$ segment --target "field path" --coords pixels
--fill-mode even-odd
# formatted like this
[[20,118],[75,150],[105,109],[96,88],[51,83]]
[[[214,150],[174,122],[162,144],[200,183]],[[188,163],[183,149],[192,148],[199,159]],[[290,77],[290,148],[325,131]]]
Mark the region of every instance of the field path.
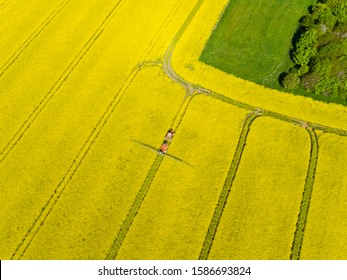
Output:
[[[188,236],[194,241],[194,253],[187,251],[185,256],[195,256],[200,249],[199,259],[207,260],[240,164],[251,125],[256,118],[264,116],[294,125],[307,131],[311,140],[311,154],[298,218],[292,246],[292,259],[299,259],[315,176],[318,154],[318,142],[316,131],[347,136],[347,130],[306,120],[284,113],[264,108],[229,95],[227,91],[219,90],[199,82],[181,73],[172,61],[180,42],[201,10],[214,3],[209,0],[195,0],[187,4],[184,0],[162,2],[157,14],[161,11],[160,23],[152,22],[144,27],[143,23],[150,18],[150,4],[156,7],[154,0],[144,7],[137,5],[137,19],[132,19],[128,14],[136,1],[118,0],[88,38],[49,85],[49,90],[29,105],[25,104],[29,112],[21,119],[14,114],[6,116],[18,124],[13,133],[8,133],[4,148],[0,147],[0,186],[4,185],[2,201],[4,221],[0,221],[0,229],[4,229],[1,237],[11,242],[11,259],[23,259],[43,255],[46,249],[53,257],[77,245],[82,257],[105,256],[109,260],[124,257],[137,246],[137,231],[144,227],[149,231],[155,231],[155,226],[163,225],[163,233],[153,233],[158,240],[163,240],[174,231],[184,250],[184,238],[171,227],[170,222],[165,225],[154,211],[162,206],[167,216],[177,212],[176,223],[181,218],[189,224],[199,218],[201,223],[185,228],[195,233]],[[230,150],[223,155],[223,161],[206,177],[218,174],[216,181],[204,178],[202,196],[189,203],[183,199],[166,206],[165,196],[157,198],[156,194],[165,194],[165,176],[173,165],[166,163],[173,159],[177,165],[183,164],[170,176],[188,175],[181,182],[183,187],[193,181],[195,185],[187,187],[182,196],[178,188],[171,191],[172,197],[182,198],[185,194],[199,193],[199,180],[203,173],[209,173],[208,163],[218,161],[218,154],[211,150],[200,158],[201,143],[197,142],[194,152],[189,155],[189,139],[202,139],[205,119],[201,118],[199,137],[181,137],[171,157],[153,154],[148,150],[140,152],[143,146],[152,148],[161,140],[155,132],[156,121],[165,113],[157,112],[168,104],[152,101],[153,107],[143,107],[144,115],[137,128],[134,115],[123,113],[139,99],[144,104],[150,97],[153,89],[165,99],[169,93],[171,103],[177,102],[177,106],[158,122],[160,129],[169,124],[177,131],[185,127],[185,135],[194,136],[191,120],[187,121],[186,115],[194,116],[191,102],[195,97],[213,100],[212,104],[221,103],[230,114],[228,121],[241,130],[232,140]],[[25,55],[27,49],[71,1],[63,0],[18,48],[0,69],[0,79],[7,77]],[[96,253],[88,251],[87,245],[81,244],[84,226],[90,231],[96,227],[103,236],[103,248]],[[181,20],[179,10],[188,4],[192,4],[181,26],[166,43],[166,51],[153,58],[172,22]],[[113,204],[113,197],[93,214],[90,209],[77,210],[73,207],[89,205],[96,194],[101,204],[105,195],[124,196],[125,204]],[[121,164],[141,169],[137,180],[131,181],[131,190],[122,191],[128,182],[125,174],[130,177],[134,174]],[[151,138],[142,141],[140,130],[147,127],[145,123],[151,123]],[[125,28],[126,20],[135,21],[133,33],[123,34],[120,30]],[[224,125],[215,130],[218,148],[222,146]],[[241,110],[244,114],[239,122],[230,117],[233,109]],[[96,233],[88,232],[89,246],[96,246]],[[52,233],[57,228],[62,228],[60,239],[52,242]],[[159,244],[149,244],[148,239],[138,253],[146,255],[146,249]],[[124,19],[115,17],[124,5],[127,9]],[[146,227],[146,214],[154,216],[154,223]],[[78,193],[87,181],[90,185],[85,188],[88,195]],[[95,184],[103,185],[99,194],[92,189]],[[87,216],[87,226],[76,220]],[[0,3],[0,11],[11,1],[7,0]],[[197,160],[205,161],[199,171],[194,170],[201,163]],[[11,101],[20,103],[19,96],[15,95]],[[16,206],[5,199],[13,196]],[[73,209],[66,218],[64,209]],[[212,148],[214,136],[212,132],[209,144]],[[137,38],[146,32],[150,33],[146,38]],[[19,206],[25,202],[29,205],[27,209]],[[120,206],[120,215],[112,206]],[[119,57],[113,51],[121,48]],[[146,160],[142,159],[144,153],[150,154]],[[116,177],[112,183],[105,182],[112,177]],[[191,163],[192,155],[196,156],[197,161]],[[137,22],[144,10],[144,18]],[[7,123],[5,118],[1,121],[4,127]],[[21,216],[16,221],[11,215]],[[132,111],[140,113],[139,106]],[[144,74],[153,79],[146,81]],[[205,100],[200,105],[211,104]],[[131,126],[126,128],[127,118]],[[59,241],[65,249],[59,249]],[[77,223],[78,229],[72,228]]]
[[232,186],[242,155],[244,148],[246,144],[248,134],[252,123],[256,118],[260,116],[258,112],[253,112],[248,115],[244,121],[242,131],[240,135],[239,141],[226,179],[221,193],[212,219],[199,257],[200,260],[207,260],[213,241],[215,237],[218,226]]
[[[142,186],[138,193],[134,202],[121,228],[118,233],[116,238],[111,248],[109,253],[106,258],[108,260],[114,260],[116,257],[120,248],[133,221],[138,212],[155,177],[163,160],[167,155],[158,154],[154,161]],[[172,123],[172,127],[176,133],[184,116],[188,106],[193,97],[186,95]],[[175,160],[180,160],[174,157]]]
[[[204,1],[200,0],[196,5],[172,41],[165,54],[163,64],[164,71],[171,79],[180,84],[185,88],[192,92],[197,92],[205,94],[237,107],[246,109],[255,112],[261,112],[262,115],[267,116],[296,125],[303,128],[306,128],[310,136],[312,144],[311,157],[309,164],[304,192],[300,212],[297,223],[297,227],[293,241],[291,259],[299,259],[301,247],[303,240],[305,226],[309,208],[310,201],[316,169],[318,150],[318,143],[316,134],[313,130],[319,130],[328,133],[333,133],[342,136],[347,136],[347,130],[337,128],[296,118],[276,112],[257,107],[244,103],[208,89],[200,85],[192,83],[188,81],[177,73],[173,68],[171,62],[173,54],[178,43]],[[201,252],[200,259],[207,259],[218,225],[218,222],[222,214],[224,205],[228,196],[228,191],[232,184],[232,179],[229,185],[225,185],[219,201]],[[237,158],[239,163],[241,153],[238,158],[236,152],[234,159]],[[237,170],[237,164],[230,168]],[[244,140],[240,135],[239,144]],[[229,175],[225,181],[228,181]]]
[[308,214],[310,205],[310,202],[312,194],[318,158],[318,141],[316,133],[313,129],[307,128],[307,132],[309,133],[311,142],[310,160],[307,174],[305,186],[302,199],[300,210],[297,223],[293,242],[292,247],[291,260],[299,260],[300,258],[301,249],[304,237],[304,233]]

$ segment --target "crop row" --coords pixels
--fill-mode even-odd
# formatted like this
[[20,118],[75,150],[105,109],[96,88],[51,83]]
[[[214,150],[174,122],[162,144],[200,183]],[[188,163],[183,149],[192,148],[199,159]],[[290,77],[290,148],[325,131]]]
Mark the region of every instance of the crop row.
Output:
[[43,20],[43,21],[36,30],[32,33],[30,35],[20,46],[10,57],[0,68],[0,78],[2,77],[5,72],[18,58],[25,50],[35,38],[39,36],[40,34],[52,21],[70,1],[71,0],[63,0],[58,6],[47,18]]
[[[78,53],[64,71],[48,92],[39,102],[34,109],[22,124],[11,139],[6,145],[1,153],[0,162],[1,163],[20,140],[24,135],[31,125],[44,109],[48,103],[54,96],[59,90],[64,83],[93,45],[103,32],[107,24],[121,7],[122,1],[124,4],[124,0],[119,0],[121,1],[117,2],[93,34],[84,45],[82,49]],[[8,66],[6,66],[2,72],[0,72],[0,78],[3,73],[18,57],[35,37],[37,37],[43,28],[39,29],[40,32],[34,32],[32,36],[28,38],[29,43],[24,42],[23,44],[25,47],[22,51],[20,47],[20,54],[14,54],[15,58]],[[52,16],[50,17],[54,18],[58,13],[70,0],[68,0],[58,9],[53,13],[54,17]],[[44,26],[47,26],[51,20],[47,21]]]

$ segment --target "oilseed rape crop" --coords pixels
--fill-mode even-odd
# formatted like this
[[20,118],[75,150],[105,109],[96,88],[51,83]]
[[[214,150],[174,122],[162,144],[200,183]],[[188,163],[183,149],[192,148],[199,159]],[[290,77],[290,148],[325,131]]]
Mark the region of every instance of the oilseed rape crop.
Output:
[[[129,87],[110,119],[71,181],[69,182],[56,207],[52,211],[50,218],[31,243],[31,245],[23,257],[28,258],[54,259],[67,258],[79,259],[83,258],[92,259],[102,259],[107,253],[125,218],[156,156],[155,148],[161,144],[154,139],[161,139],[163,131],[171,125],[175,113],[179,108],[184,96],[184,92],[161,73],[160,69],[152,68],[144,68]],[[62,232],[61,242],[57,243],[52,238],[52,232],[58,231]],[[166,112],[165,105],[168,101],[171,105],[172,111]],[[151,93],[152,102],[146,102],[148,97],[145,93]],[[162,87],[168,88],[164,94],[161,90]],[[74,248],[73,252],[69,252],[69,248]],[[103,236],[101,240],[99,236]]]
[[346,197],[347,188],[346,187],[347,183],[346,170],[343,166],[346,161],[347,153],[347,138],[330,134],[322,134],[319,139],[319,154],[317,166],[317,173],[312,193],[310,210],[308,215],[307,222],[302,250],[302,259],[346,259],[345,251],[347,224],[346,220],[347,212],[346,206],[347,202]]
[[305,97],[288,94],[264,87],[228,74],[203,63],[199,59],[200,55],[203,49],[226,6],[228,1],[224,0],[205,0],[190,22],[189,28],[182,30],[182,35],[176,46],[175,51],[172,57],[172,65],[175,70],[182,78],[191,83],[222,94],[242,103],[280,114],[290,116],[296,119],[302,119],[308,122],[320,124],[330,127],[336,128],[347,129],[347,110],[345,106],[331,104],[315,101]]
[[[290,255],[293,235],[299,211],[307,170],[307,163],[309,159],[310,143],[309,135],[305,131],[295,126],[265,117],[261,117],[254,120],[249,132],[246,145],[231,190],[212,248],[210,256],[213,259],[247,259],[251,258],[262,259],[287,259]],[[269,244],[276,244],[276,246],[269,246]],[[224,250],[227,246],[231,250]]]
[[[13,0],[0,7],[0,29],[4,35],[0,40],[0,207],[0,259],[291,259],[310,258],[345,259],[347,242],[344,234],[346,174],[343,170],[347,114],[345,107],[318,102],[272,90],[222,72],[199,61],[199,56],[229,1],[223,0],[156,0],[142,1],[131,0],[103,1],[89,0],[31,1]],[[174,129],[174,137],[169,142],[166,154],[157,152],[170,128]],[[335,227],[342,224],[342,228],[334,232]]]
[[[170,148],[170,152],[176,158],[165,158],[139,211],[117,256],[120,259],[197,259],[214,211],[214,206],[217,202],[237,144],[237,136],[241,131],[242,122],[246,115],[246,111],[235,108],[230,110],[228,105],[208,97],[199,95],[193,97],[181,123],[176,131],[175,139]],[[173,174],[170,170],[177,170]]]

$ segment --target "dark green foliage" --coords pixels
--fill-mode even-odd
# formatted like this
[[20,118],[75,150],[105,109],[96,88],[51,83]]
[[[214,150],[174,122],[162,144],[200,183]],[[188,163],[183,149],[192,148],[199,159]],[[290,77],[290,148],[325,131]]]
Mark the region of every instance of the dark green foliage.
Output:
[[320,14],[318,18],[318,22],[321,24],[327,25],[326,26],[331,28],[331,27],[335,26],[336,22],[336,18],[333,14],[332,10],[328,7],[324,9],[323,9]]
[[296,45],[296,48],[293,54],[293,59],[294,63],[300,66],[303,66],[308,64],[310,60],[317,52],[316,45],[317,47],[317,31],[314,29],[310,29],[301,35],[301,36]]
[[335,27],[333,31],[336,33],[339,33],[334,35],[338,35],[336,36],[340,37],[347,33],[347,22],[343,22],[345,23],[338,23]]
[[[347,100],[347,4],[347,0],[325,0],[312,7],[307,15],[303,17],[300,23],[300,33],[294,44],[294,49],[292,53],[292,59],[296,66],[290,69],[290,74],[283,76],[282,85],[287,89],[293,89],[298,86],[306,90],[331,101],[340,103]],[[299,85],[293,86],[299,78]]]
[[303,75],[301,79],[302,84],[304,88],[312,92],[314,92],[318,83],[319,83],[320,77],[317,73],[308,73],[304,75]]
[[290,74],[285,75],[282,81],[282,85],[287,89],[293,89],[297,88],[300,83],[300,79],[297,74],[293,73],[288,73]]
[[347,21],[347,0],[341,0],[340,2],[333,7],[333,12],[336,17],[336,21],[340,23],[343,23]]

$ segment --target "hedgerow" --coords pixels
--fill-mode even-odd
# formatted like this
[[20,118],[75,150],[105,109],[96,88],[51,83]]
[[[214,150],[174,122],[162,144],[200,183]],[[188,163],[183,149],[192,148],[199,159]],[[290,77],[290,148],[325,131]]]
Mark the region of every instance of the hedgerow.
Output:
[[321,0],[314,6],[310,8],[308,14],[301,19],[293,49],[291,54],[291,58],[294,63],[294,67],[289,70],[289,74],[281,75],[282,82],[282,86],[288,89],[302,88],[314,95],[323,96],[330,101],[339,102],[347,100],[347,0]]

